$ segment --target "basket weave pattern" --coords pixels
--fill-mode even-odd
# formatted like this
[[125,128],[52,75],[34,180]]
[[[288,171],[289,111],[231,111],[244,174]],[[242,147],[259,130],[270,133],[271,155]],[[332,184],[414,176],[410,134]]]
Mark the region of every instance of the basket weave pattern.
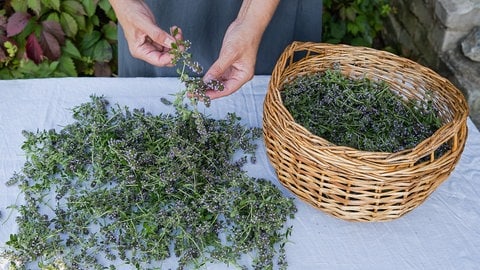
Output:
[[[467,135],[468,106],[462,93],[447,80],[429,69],[409,60],[390,53],[369,48],[327,44],[293,42],[283,53],[277,62],[272,74],[264,104],[263,129],[267,153],[281,183],[304,201],[325,212],[341,219],[353,221],[386,221],[400,217],[422,203],[451,173],[458,161],[463,151]],[[423,99],[429,92],[444,124],[437,132],[413,148],[396,153],[374,152],[362,151],[348,147],[335,145],[321,137],[316,136],[296,122],[282,103],[280,92],[283,84],[300,75],[323,71],[338,66],[343,74],[352,78],[368,77],[373,80],[382,80],[388,83],[391,89],[404,98],[413,99]],[[440,157],[435,156],[434,151],[444,143],[448,143],[451,149]],[[427,161],[419,162],[423,157],[428,157]]]

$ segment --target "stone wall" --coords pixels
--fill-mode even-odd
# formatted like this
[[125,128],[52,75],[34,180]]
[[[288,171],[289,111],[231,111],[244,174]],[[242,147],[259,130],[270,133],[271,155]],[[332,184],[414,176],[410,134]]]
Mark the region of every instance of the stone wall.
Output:
[[480,26],[480,0],[391,0],[393,11],[385,23],[385,36],[390,44],[398,44],[400,54],[432,69],[452,82],[463,92],[467,99],[470,109],[470,116],[480,130],[480,62],[474,61],[466,56],[462,49],[461,44],[469,34],[476,30],[476,26]]

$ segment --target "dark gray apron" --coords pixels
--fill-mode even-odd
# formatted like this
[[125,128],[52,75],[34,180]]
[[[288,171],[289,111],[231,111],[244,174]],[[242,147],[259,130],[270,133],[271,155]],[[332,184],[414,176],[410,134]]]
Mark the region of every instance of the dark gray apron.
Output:
[[[146,0],[152,10],[160,27],[166,31],[173,25],[177,25],[182,29],[184,38],[191,41],[192,45],[190,50],[194,61],[198,61],[203,67],[205,73],[218,57],[226,29],[235,18],[242,3],[242,0]],[[278,58],[288,44],[294,41],[312,41],[317,42],[321,41],[322,21],[322,0],[282,0],[279,5],[272,19],[263,36],[259,49],[256,63],[255,74],[260,75],[270,74]],[[177,76],[176,69],[167,67],[155,67],[141,60],[133,58],[130,53],[121,27],[119,27],[118,45],[119,65],[119,76],[130,77]]]

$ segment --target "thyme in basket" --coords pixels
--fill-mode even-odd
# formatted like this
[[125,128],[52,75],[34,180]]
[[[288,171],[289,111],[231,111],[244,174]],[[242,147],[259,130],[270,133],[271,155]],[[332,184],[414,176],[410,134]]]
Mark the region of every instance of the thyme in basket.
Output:
[[[281,270],[286,268],[285,247],[292,229],[284,224],[293,217],[296,209],[291,198],[285,198],[270,181],[249,177],[241,168],[248,160],[255,161],[256,141],[261,135],[260,128],[248,128],[241,125],[237,116],[231,113],[221,120],[208,119],[196,109],[196,97],[204,98],[187,78],[187,90],[177,95],[174,103],[177,113],[173,115],[153,115],[142,110],[109,105],[105,98],[92,96],[90,101],[72,109],[74,122],[57,131],[53,130],[32,132],[24,131],[25,141],[22,147],[26,155],[26,161],[21,171],[13,175],[6,184],[19,186],[26,203],[10,207],[18,212],[18,232],[11,235],[6,248],[0,256],[9,261],[12,269],[42,268],[47,269],[115,269],[120,266],[138,269],[162,269],[162,261],[172,257],[177,259],[177,269],[200,268],[210,262],[219,262],[245,269],[272,269],[275,262]],[[185,93],[193,94],[193,111],[182,104]],[[251,254],[251,262],[246,264],[241,259],[244,254]],[[183,66],[191,66],[187,60]],[[189,57],[181,56],[183,61]]]
[[[442,123],[433,105],[431,100],[404,100],[394,93],[385,82],[375,82],[367,78],[353,79],[343,75],[339,69],[331,69],[324,72],[300,76],[285,84],[281,94],[284,105],[292,115],[295,121],[317,135],[337,145],[349,146],[361,150],[367,151],[396,152],[415,147],[419,143],[429,137],[441,127]],[[448,150],[448,145],[443,145],[437,156]]]

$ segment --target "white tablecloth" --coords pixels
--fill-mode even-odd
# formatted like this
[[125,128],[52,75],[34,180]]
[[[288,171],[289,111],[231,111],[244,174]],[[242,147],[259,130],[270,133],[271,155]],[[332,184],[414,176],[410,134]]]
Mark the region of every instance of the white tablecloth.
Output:
[[[296,200],[298,211],[294,220],[289,222],[294,226],[291,241],[287,246],[287,259],[291,269],[344,269],[348,270],[363,269],[480,269],[480,134],[469,119],[469,133],[466,147],[459,163],[451,175],[423,204],[399,219],[380,223],[360,223],[343,221],[323,213],[300,200]],[[15,171],[20,171],[25,160],[20,146],[23,142],[22,130],[31,130],[57,128],[72,122],[70,108],[88,101],[91,94],[104,95],[109,101],[134,108],[142,108],[155,114],[167,110],[159,99],[177,91],[182,87],[176,78],[66,78],[62,79],[43,79],[0,81],[0,210],[4,216],[0,219],[0,250],[11,233],[16,233],[15,217],[6,218],[10,213],[6,206],[20,202],[18,189],[3,185]],[[234,111],[241,117],[244,124],[261,128],[263,103],[269,76],[257,76],[234,95],[212,102],[211,108],[205,109],[205,113],[214,117],[223,117],[227,112]],[[260,141],[257,163],[246,168],[251,176],[268,178],[280,187],[287,197],[294,195],[279,185],[274,172],[266,156],[264,143]],[[215,270],[227,268],[222,266],[214,266]]]

